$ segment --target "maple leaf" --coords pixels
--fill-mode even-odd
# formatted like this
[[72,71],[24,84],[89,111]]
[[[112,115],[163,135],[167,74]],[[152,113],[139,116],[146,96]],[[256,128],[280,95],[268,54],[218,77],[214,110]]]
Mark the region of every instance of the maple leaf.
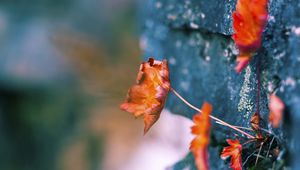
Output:
[[259,113],[255,112],[252,116],[250,120],[250,124],[252,129],[256,132],[256,138],[259,139],[263,139],[263,137],[260,130],[260,120],[261,118]]
[[238,139],[234,140],[228,139],[226,140],[230,146],[225,147],[222,152],[221,154],[221,158],[224,159],[228,158],[226,157],[231,157],[231,162],[230,167],[234,170],[242,170],[242,158],[241,160],[242,145],[240,143]]
[[260,119],[261,119],[259,114],[256,112],[252,115],[252,116],[250,120],[251,127],[254,131],[258,131],[260,128]]
[[194,155],[195,159],[195,163],[198,169],[201,170],[207,170],[209,169],[208,162],[208,157],[207,148],[209,144],[210,132],[210,120],[209,115],[211,114],[212,110],[212,105],[206,102],[205,102],[202,107],[202,113],[199,113],[193,116],[193,120],[195,124],[191,129],[192,134],[196,135],[196,136],[192,141],[190,147],[190,149]]
[[269,121],[272,125],[273,127],[278,128],[282,120],[283,113],[285,106],[281,99],[277,96],[275,94],[271,94],[270,96],[269,111],[270,109],[269,117]]
[[169,91],[170,89],[169,72],[167,62],[166,60],[160,61],[152,59],[154,58],[149,58],[148,62],[143,62],[140,66],[136,81],[136,84],[131,87],[128,92],[125,102],[121,104],[120,108],[126,111],[132,113],[136,117],[143,116],[144,120],[144,133],[145,135],[152,126],[159,118]]
[[267,21],[268,13],[267,8],[268,0],[237,0],[236,11],[232,13],[233,19],[233,25],[234,33],[232,37],[236,44],[239,50],[239,55],[237,58],[237,65],[235,69],[238,73],[242,71],[248,64],[254,52],[260,48],[261,44],[261,39],[262,33]]

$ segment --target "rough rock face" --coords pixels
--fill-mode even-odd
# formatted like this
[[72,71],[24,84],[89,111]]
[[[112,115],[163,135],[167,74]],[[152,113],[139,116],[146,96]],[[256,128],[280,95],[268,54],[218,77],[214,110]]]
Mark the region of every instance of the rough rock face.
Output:
[[[274,130],[281,140],[281,154],[290,156],[281,156],[281,162],[294,167],[300,167],[300,156],[296,154],[300,149],[297,143],[300,137],[297,131],[300,121],[300,52],[299,48],[300,42],[300,0],[269,0],[269,20],[263,35],[263,46],[252,59],[249,66],[239,75],[234,71],[235,59],[238,52],[231,38],[232,31],[232,20],[231,15],[237,1],[233,0],[226,1],[222,0],[207,1],[201,0],[153,0],[142,3],[141,7],[142,15],[142,27],[141,46],[145,52],[145,58],[152,56],[159,58],[167,58],[169,62],[172,87],[193,104],[200,107],[205,100],[214,105],[214,115],[232,124],[249,127],[249,121],[251,116],[256,110],[259,102],[260,112],[265,122],[263,127],[268,128],[266,123],[268,119],[268,94],[275,90],[277,95],[282,98],[286,106],[284,122],[280,129]],[[227,138],[234,138],[235,132],[215,124],[213,128],[212,141],[210,152],[211,169],[226,169],[229,165],[219,158],[220,150],[217,145]],[[187,107],[177,98],[172,93],[169,97],[167,106],[173,113],[182,115],[191,118],[195,112]],[[174,165],[174,169],[182,169],[193,166],[192,156],[188,155],[185,159]],[[257,78],[259,73],[261,81],[260,92],[260,101],[257,100]],[[296,163],[289,164],[288,157]]]

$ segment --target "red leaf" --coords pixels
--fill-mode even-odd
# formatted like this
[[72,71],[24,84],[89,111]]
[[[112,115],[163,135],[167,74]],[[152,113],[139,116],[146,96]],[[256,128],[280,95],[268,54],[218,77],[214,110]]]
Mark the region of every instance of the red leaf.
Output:
[[207,148],[209,144],[210,132],[210,120],[209,115],[211,114],[212,110],[212,105],[206,102],[205,102],[202,107],[202,113],[199,113],[193,116],[193,120],[195,124],[191,129],[192,134],[196,135],[196,136],[192,141],[190,147],[190,149],[194,155],[195,159],[195,163],[198,169],[199,170],[207,170],[209,169],[208,158]]
[[237,60],[237,66],[236,64],[235,70],[238,74],[239,73],[247,66],[249,62],[251,57],[250,55],[245,55],[247,56],[241,56],[237,57],[236,62]]
[[225,147],[222,152],[221,154],[221,158],[224,159],[228,158],[226,157],[231,157],[231,162],[230,167],[234,170],[242,170],[242,160],[241,158],[242,146],[237,139],[235,140],[228,139],[227,141],[230,146]]
[[163,108],[170,88],[169,73],[167,62],[166,60],[160,61],[150,58],[148,62],[141,63],[140,69],[137,76],[137,83],[130,88],[127,95],[126,100],[123,104],[120,105],[121,109],[131,113],[136,117],[143,116],[144,118],[144,135],[159,118],[161,112]]
[[278,128],[282,120],[283,113],[285,106],[281,99],[274,94],[271,94],[270,96],[269,111],[270,109],[269,117],[269,121],[272,125],[273,127]]
[[232,37],[236,44],[240,52],[239,56],[237,58],[238,65],[235,69],[238,73],[246,67],[254,52],[260,48],[261,44],[261,39],[262,33],[267,21],[268,13],[267,8],[268,0],[238,0],[236,7],[236,11],[233,12],[233,25],[234,33]]
[[255,131],[259,131],[260,129],[260,119],[261,119],[259,114],[256,112],[252,115],[250,122],[251,126],[251,128]]
[[250,120],[250,124],[252,129],[254,130],[256,134],[256,138],[259,139],[263,139],[263,135],[261,134],[260,125],[260,120],[261,118],[259,113],[255,112],[252,116]]

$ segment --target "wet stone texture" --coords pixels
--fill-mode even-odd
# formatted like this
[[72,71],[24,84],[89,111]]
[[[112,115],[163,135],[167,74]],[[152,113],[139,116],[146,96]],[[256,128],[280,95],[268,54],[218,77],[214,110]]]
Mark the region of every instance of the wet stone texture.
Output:
[[[269,7],[269,17],[263,38],[263,47],[255,54],[248,67],[239,75],[234,70],[236,56],[238,52],[231,38],[232,31],[232,12],[235,8],[236,0],[230,0],[226,1],[222,0],[207,1],[201,0],[152,0],[141,3],[141,18],[142,32],[140,44],[145,53],[145,59],[151,56],[159,59],[167,58],[169,63],[172,87],[193,104],[200,107],[205,100],[212,103],[214,107],[213,115],[235,125],[249,127],[249,121],[252,114],[257,111],[258,104],[263,120],[263,125],[266,129],[271,128],[267,126],[268,114],[268,94],[274,91],[284,102],[286,107],[283,125],[278,129],[272,129],[280,141],[280,153],[278,159],[274,164],[279,167],[283,165],[295,168],[300,166],[299,145],[300,136],[297,131],[300,121],[300,14],[300,0],[270,0]],[[217,124],[213,125],[209,159],[212,169],[225,169],[229,166],[228,161],[224,161],[219,158],[220,152],[226,138],[235,138],[237,132],[232,131]],[[175,114],[179,114],[191,119],[195,112],[186,106],[171,93],[168,99],[167,108]],[[178,170],[188,168],[193,169],[193,157],[189,154],[186,158],[173,165],[173,169]],[[260,101],[257,100],[257,87],[258,71],[260,75],[261,83],[260,90]],[[266,167],[272,166],[272,162],[266,162]],[[245,162],[246,157],[242,157]]]

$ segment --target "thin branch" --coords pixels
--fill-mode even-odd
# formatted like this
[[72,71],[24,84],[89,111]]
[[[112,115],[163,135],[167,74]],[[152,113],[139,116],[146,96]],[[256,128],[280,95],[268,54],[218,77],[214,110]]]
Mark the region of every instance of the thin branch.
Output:
[[[254,131],[254,130],[248,127],[237,126],[233,126],[240,129],[250,130],[248,131]],[[215,123],[222,125],[225,125],[221,122],[216,121]]]
[[254,151],[253,153],[248,156],[243,164],[243,167],[245,165],[249,158],[257,152],[258,151]]
[[270,145],[267,152],[266,156],[268,159],[269,152],[274,141],[275,137],[274,135],[271,141]]
[[251,140],[250,140],[242,144],[242,146],[250,143],[255,141],[257,140],[253,139]]
[[[273,137],[279,138],[279,137],[275,135],[275,134],[268,130],[260,127],[259,129],[269,134],[275,136]],[[254,131],[254,130],[248,127],[237,126],[233,126],[240,129],[250,130],[248,131]],[[223,125],[225,125],[221,122],[216,121],[216,123]]]
[[[221,124],[237,131],[245,135],[250,138],[255,139],[255,137],[239,129],[232,125],[227,123],[228,122],[225,122],[218,118],[211,115],[210,114],[210,118],[216,121],[221,123]],[[182,97],[177,91],[172,88],[169,89],[181,100],[187,105],[191,108],[197,111],[198,112],[202,113],[202,111],[198,108],[191,104]]]
[[267,159],[261,155],[255,154],[252,156],[256,156],[265,160]]
[[257,82],[256,87],[256,111],[259,115],[260,118],[260,103],[261,87],[261,75],[260,68],[261,62],[260,58],[257,58],[257,60],[258,60],[256,64],[257,64],[256,71],[256,84]]
[[[259,156],[260,158],[260,154],[263,144],[265,143],[263,142],[262,141],[258,154],[256,158],[255,165],[256,167],[258,160]],[[264,158],[263,156],[262,158]]]

